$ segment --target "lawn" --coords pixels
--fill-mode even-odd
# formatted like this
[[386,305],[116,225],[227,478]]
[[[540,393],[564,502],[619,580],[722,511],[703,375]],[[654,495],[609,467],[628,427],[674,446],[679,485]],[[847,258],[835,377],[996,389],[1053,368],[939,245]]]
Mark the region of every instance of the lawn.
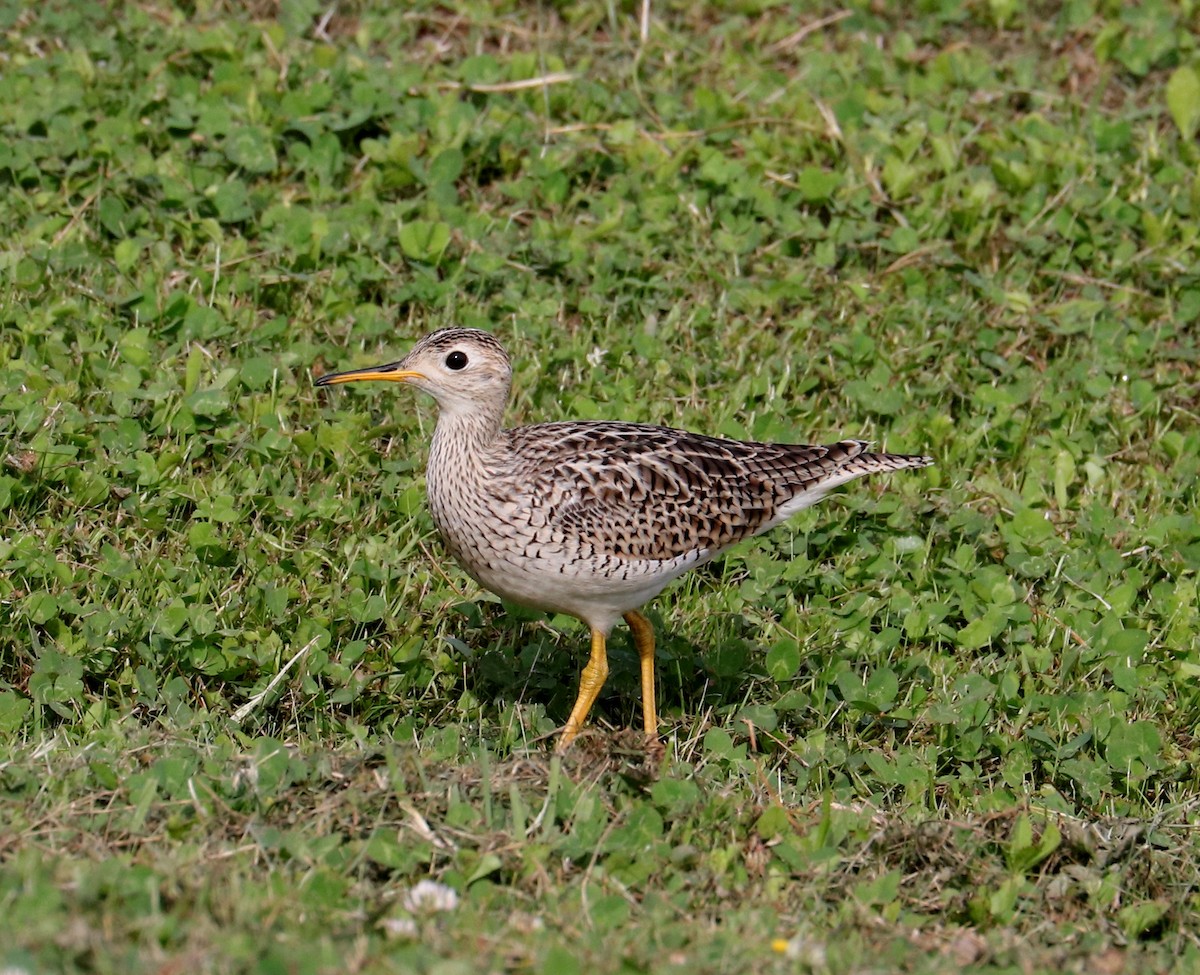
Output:
[[[1200,17],[1193,3],[776,3],[323,3],[319,1],[3,4],[0,16],[0,972],[25,973],[720,973],[1135,973],[1200,970],[1200,254]],[[410,389],[374,386],[314,390],[316,375],[398,359],[424,331],[454,323],[494,330],[516,361],[512,423],[598,417],[654,422],[739,438],[823,443],[850,436],[936,457],[936,467],[859,482],[676,584],[647,610],[657,630],[661,754],[640,741],[637,656],[623,628],[611,641],[612,674],[585,736],[561,759],[552,752],[587,653],[580,623],[507,606],[472,582],[443,552],[424,504],[423,468],[435,410]]]

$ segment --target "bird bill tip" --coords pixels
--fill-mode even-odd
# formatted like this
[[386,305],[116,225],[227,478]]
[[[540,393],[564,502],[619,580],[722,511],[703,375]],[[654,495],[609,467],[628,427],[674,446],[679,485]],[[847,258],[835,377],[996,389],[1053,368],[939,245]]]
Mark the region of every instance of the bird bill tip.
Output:
[[380,381],[405,382],[415,379],[424,379],[425,375],[416,371],[399,369],[397,365],[384,366],[326,374],[316,379],[314,385],[323,387],[353,382],[378,380]]

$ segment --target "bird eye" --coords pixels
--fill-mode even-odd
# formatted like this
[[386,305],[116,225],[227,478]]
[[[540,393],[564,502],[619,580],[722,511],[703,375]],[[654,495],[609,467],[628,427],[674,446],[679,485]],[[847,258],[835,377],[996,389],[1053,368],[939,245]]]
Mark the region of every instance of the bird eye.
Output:
[[466,354],[459,350],[454,350],[445,358],[445,364],[449,369],[457,371],[465,368],[468,363],[468,358]]

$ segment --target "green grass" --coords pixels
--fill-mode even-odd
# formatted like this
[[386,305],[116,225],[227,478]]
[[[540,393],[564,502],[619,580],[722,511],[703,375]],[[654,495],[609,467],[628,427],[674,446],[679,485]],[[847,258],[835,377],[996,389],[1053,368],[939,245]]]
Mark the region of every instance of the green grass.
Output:
[[[637,4],[320,4],[154,3],[5,5],[0,17],[0,968],[14,972],[724,972],[1151,972],[1200,966],[1200,598],[1200,338],[1200,75],[1194,4],[874,4],[652,3],[644,38]],[[611,730],[638,723],[636,654],[618,632],[593,734],[560,761],[549,746],[572,701],[587,635],[577,622],[500,606],[444,557],[423,502],[422,466],[434,410],[402,389],[317,393],[312,374],[398,357],[425,330],[453,322],[495,330],[516,358],[514,422],[594,416],[659,422],[731,436],[792,441],[868,437],[890,450],[933,453],[937,467],[854,486],[676,585],[655,603],[664,757]],[[456,893],[440,910],[412,892],[425,879]]]

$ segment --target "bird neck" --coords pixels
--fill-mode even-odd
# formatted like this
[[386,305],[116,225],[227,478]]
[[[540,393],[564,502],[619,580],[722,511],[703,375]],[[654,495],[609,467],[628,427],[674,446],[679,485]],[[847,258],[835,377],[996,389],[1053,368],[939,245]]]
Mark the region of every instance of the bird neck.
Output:
[[485,449],[495,442],[502,430],[503,408],[482,408],[475,403],[469,411],[444,407],[440,409],[433,439],[435,445],[453,445],[456,450],[477,451]]

